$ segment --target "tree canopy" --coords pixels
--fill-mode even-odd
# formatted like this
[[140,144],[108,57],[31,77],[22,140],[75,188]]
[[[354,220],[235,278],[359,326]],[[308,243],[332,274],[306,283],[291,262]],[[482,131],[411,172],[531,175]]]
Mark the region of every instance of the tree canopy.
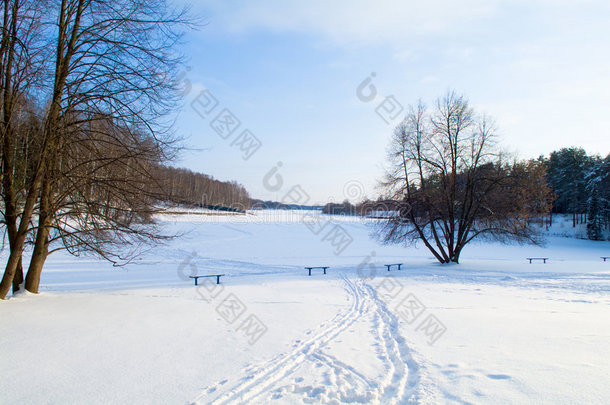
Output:
[[388,156],[389,169],[382,184],[387,197],[399,204],[396,215],[378,222],[378,235],[385,243],[403,243],[422,242],[440,263],[457,262],[464,247],[475,238],[484,236],[500,240],[537,243],[540,239],[530,220],[548,212],[551,206],[551,193],[546,184],[545,168],[539,161],[520,162],[508,160],[496,144],[494,126],[488,117],[477,115],[465,98],[451,92],[440,98],[431,109],[421,103],[412,107],[403,122],[397,126],[390,144]]

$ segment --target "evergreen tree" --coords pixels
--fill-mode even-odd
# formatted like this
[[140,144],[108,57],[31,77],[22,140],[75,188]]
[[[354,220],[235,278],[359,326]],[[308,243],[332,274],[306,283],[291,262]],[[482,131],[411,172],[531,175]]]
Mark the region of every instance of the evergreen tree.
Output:
[[581,213],[587,211],[588,194],[586,190],[587,183],[585,179],[594,164],[594,159],[588,156],[584,149],[572,147],[573,148],[563,148],[558,151],[552,152],[550,156],[545,162],[547,169],[547,178],[548,184],[556,195],[557,198],[554,203],[554,212],[563,213]]
[[598,182],[594,180],[592,187],[591,194],[589,198],[588,205],[587,237],[591,240],[603,240],[603,233],[602,229],[603,219],[603,211],[601,208],[599,191],[597,186]]
[[604,159],[597,157],[592,158],[594,165],[590,170],[586,177],[587,184],[586,189],[588,196],[588,206],[587,237],[592,240],[604,240],[603,228],[607,225],[610,208],[608,203],[610,199],[610,154]]

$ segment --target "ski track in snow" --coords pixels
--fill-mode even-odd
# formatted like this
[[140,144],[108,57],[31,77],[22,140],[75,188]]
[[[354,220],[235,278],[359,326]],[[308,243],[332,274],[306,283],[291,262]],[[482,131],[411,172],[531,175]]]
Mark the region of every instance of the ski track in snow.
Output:
[[[303,403],[323,402],[328,403],[369,403],[400,404],[410,402],[418,402],[426,397],[426,390],[421,383],[420,367],[412,357],[409,348],[400,333],[398,319],[387,307],[385,302],[378,296],[373,288],[360,279],[354,281],[342,276],[351,304],[347,311],[337,314],[332,320],[322,323],[317,330],[307,332],[304,339],[295,340],[289,353],[283,353],[259,365],[245,369],[237,381],[223,380],[204,389],[201,395],[194,400],[192,404],[234,404],[280,402],[292,402],[300,398]],[[371,327],[366,328],[376,344],[367,355],[376,356],[383,364],[383,375],[381,379],[364,375],[356,366],[348,364],[324,350],[342,342],[337,337],[357,322],[366,321]],[[322,373],[323,381],[308,381],[308,376]]]

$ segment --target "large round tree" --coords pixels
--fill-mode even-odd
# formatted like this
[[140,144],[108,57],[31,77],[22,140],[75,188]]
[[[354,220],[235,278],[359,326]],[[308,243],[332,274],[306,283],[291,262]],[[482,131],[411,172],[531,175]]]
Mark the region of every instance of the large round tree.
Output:
[[436,101],[433,108],[429,109],[421,103],[411,108],[404,121],[395,129],[389,150],[389,167],[383,186],[387,195],[399,207],[389,219],[378,221],[378,236],[386,243],[412,243],[421,241],[440,263],[458,263],[463,248],[473,239],[484,236],[498,240],[536,243],[540,242],[538,230],[532,221],[550,211],[552,194],[546,184],[544,167],[536,161],[522,162],[508,161],[496,145],[494,127],[487,118],[476,114],[465,98],[452,92]]

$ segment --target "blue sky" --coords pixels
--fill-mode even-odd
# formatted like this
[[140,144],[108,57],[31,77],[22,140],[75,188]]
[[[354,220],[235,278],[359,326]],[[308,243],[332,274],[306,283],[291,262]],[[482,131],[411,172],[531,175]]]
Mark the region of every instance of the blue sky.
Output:
[[[296,185],[315,203],[341,201],[347,197],[376,196],[375,182],[382,176],[385,152],[394,125],[399,119],[386,123],[375,110],[391,94],[404,109],[420,100],[430,103],[451,88],[466,96],[478,112],[494,117],[502,145],[528,159],[565,146],[582,146],[590,153],[610,153],[610,4],[600,1],[428,1],[263,1],[179,1],[191,5],[192,12],[207,24],[186,36],[184,49],[188,62],[183,74],[190,85],[175,127],[191,149],[183,152],[177,165],[244,184],[254,198],[281,200]],[[226,107],[242,124],[225,140],[211,128],[210,122]],[[260,141],[261,147],[245,160],[235,141],[246,128]],[[218,106],[203,118],[190,107],[193,100],[201,100],[203,90],[218,101]],[[374,72],[372,83],[378,92],[376,98],[366,103],[357,98],[356,87]],[[280,175],[283,186],[265,187],[263,179],[280,161],[282,166],[272,175],[275,183]]]

